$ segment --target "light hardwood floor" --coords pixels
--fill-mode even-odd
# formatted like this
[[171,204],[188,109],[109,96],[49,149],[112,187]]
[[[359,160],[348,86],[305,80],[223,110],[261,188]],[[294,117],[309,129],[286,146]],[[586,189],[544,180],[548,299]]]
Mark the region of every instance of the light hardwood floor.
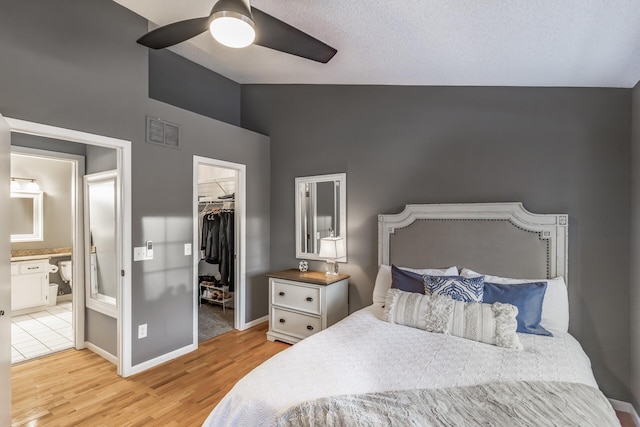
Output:
[[233,331],[200,344],[198,350],[137,375],[124,379],[116,375],[116,367],[88,350],[71,350],[12,366],[12,426],[21,426],[200,426],[208,414],[237,381],[255,367],[273,355],[289,347],[287,344],[266,341],[268,323],[264,323],[243,332]]
[[[269,324],[265,323],[243,332],[233,331],[201,344],[197,351],[134,376],[124,379],[117,376],[115,366],[87,350],[79,351],[71,350],[12,366],[12,426],[64,426],[200,426],[208,414],[237,381],[255,367],[273,355],[287,348],[287,344],[270,342],[265,339]],[[617,413],[623,426],[633,427],[634,423],[627,413]]]

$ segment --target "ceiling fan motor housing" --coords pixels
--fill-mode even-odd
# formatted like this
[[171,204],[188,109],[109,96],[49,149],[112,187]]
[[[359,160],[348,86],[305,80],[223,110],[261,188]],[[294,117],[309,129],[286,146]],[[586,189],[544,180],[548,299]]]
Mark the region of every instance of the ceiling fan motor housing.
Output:
[[210,16],[210,22],[219,17],[232,17],[248,21],[250,25],[254,26],[253,18],[250,5],[249,0],[219,0],[213,7]]

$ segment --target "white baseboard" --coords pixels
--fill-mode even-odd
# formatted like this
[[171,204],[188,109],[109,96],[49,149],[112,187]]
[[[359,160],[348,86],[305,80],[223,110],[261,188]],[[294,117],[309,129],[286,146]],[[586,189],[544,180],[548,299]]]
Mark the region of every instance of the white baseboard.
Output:
[[59,295],[57,296],[57,300],[58,302],[63,301],[72,301],[72,298],[73,296],[70,292],[69,294]]
[[254,320],[247,323],[246,322],[244,326],[241,330],[245,330],[260,324],[268,321],[270,316],[266,315],[262,317]]
[[136,374],[159,365],[196,350],[197,348],[197,344],[192,344],[187,346],[186,346],[155,358],[139,364],[132,366],[130,371],[127,374],[127,376]]
[[113,364],[117,365],[117,357],[113,355],[105,350],[89,342],[85,342],[85,347],[91,351],[97,354]]
[[621,412],[625,412],[629,414],[636,427],[640,427],[640,418],[637,412],[631,403],[617,400],[613,399],[609,399],[611,404],[614,409]]

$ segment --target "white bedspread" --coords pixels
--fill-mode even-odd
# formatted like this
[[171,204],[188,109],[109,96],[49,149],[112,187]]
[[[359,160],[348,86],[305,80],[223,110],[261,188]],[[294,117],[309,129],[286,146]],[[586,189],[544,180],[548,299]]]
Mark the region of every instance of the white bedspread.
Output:
[[204,426],[273,426],[278,415],[290,407],[305,401],[328,396],[424,388],[435,388],[481,384],[498,381],[563,381],[581,383],[597,387],[588,358],[577,341],[567,333],[554,332],[554,337],[518,334],[525,351],[517,351],[388,323],[381,320],[383,309],[377,306],[370,306],[351,315],[332,327],[308,338],[271,358],[240,380],[216,407],[205,422]]

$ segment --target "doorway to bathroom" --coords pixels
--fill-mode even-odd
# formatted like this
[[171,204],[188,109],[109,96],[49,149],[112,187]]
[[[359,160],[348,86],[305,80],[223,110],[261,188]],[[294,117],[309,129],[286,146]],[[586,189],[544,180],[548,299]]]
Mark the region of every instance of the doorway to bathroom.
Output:
[[11,192],[10,204],[12,313],[11,326],[11,360],[12,364],[71,348],[84,348],[81,338],[84,333],[83,301],[74,297],[73,286],[83,282],[73,280],[73,256],[77,249],[76,223],[82,219],[78,215],[78,180],[85,172],[85,157],[76,154],[47,151],[28,147],[32,136],[13,135],[10,160]]
[[[11,148],[31,150],[42,157],[57,157],[68,160],[70,156],[76,155],[85,160],[85,170],[81,173],[79,167],[74,174],[75,208],[73,212],[73,241],[71,250],[72,312],[73,334],[76,349],[87,348],[117,365],[117,373],[122,376],[131,375],[131,355],[129,327],[131,323],[131,248],[131,142],[123,140],[30,122],[0,117],[0,124],[4,121],[8,126],[10,133],[0,135],[10,140]],[[115,236],[116,259],[114,265],[117,278],[115,303],[108,311],[89,306],[89,301],[98,297],[86,288],[91,281],[87,279],[89,269],[88,262],[92,248],[88,243],[92,240],[84,236],[83,224],[87,221],[89,209],[82,202],[89,199],[82,196],[84,173],[95,173],[107,170],[116,170],[115,186],[116,208],[114,212],[117,228],[110,230]],[[3,294],[10,299],[3,301],[10,310],[9,323],[14,314],[9,304],[16,300],[14,290],[18,288],[19,280],[14,283],[14,272],[30,270],[11,265],[11,279],[10,292]],[[40,203],[33,202],[33,212],[46,212],[48,194],[44,193],[38,199]],[[34,226],[34,234],[45,236],[56,227],[45,227],[40,231]],[[41,277],[42,289],[51,287]],[[51,267],[42,264],[38,269],[47,269],[47,275]],[[28,183],[33,180],[28,177],[24,182]],[[7,327],[6,333],[12,328]],[[9,344],[10,339],[4,342]],[[10,361],[9,357],[3,360]]]
[[194,279],[196,299],[194,309],[194,342],[202,342],[229,331],[244,328],[245,242],[245,165],[207,158],[194,156],[193,173],[194,205]]

